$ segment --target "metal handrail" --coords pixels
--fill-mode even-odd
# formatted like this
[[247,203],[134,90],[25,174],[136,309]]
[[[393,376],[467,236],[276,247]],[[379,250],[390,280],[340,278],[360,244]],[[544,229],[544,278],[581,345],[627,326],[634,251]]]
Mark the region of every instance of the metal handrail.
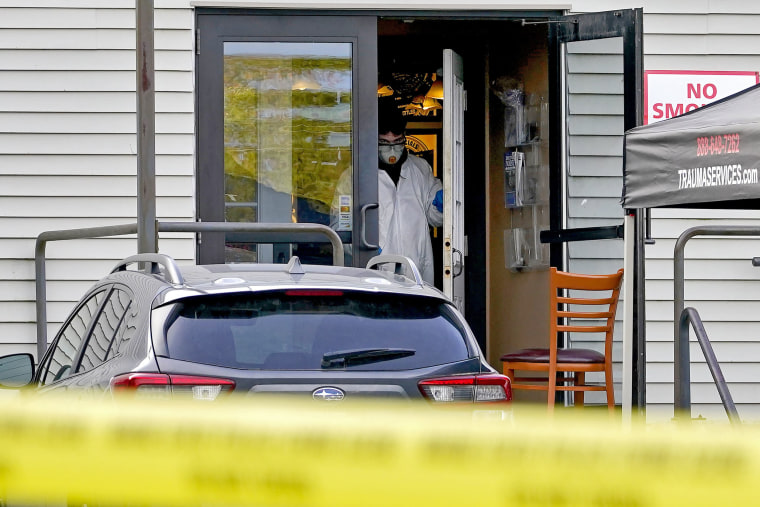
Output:
[[46,275],[45,252],[47,243],[51,241],[117,236],[137,233],[138,223],[67,230],[45,231],[38,235],[35,246],[36,325],[37,333],[37,360],[41,361],[47,346],[47,316]]
[[[718,361],[715,355],[701,319],[697,310],[691,307],[686,307],[682,313],[679,322],[679,340],[688,344],[689,338],[689,322],[694,330],[715,383],[723,405],[730,422],[737,425],[741,422],[734,402],[724,377]],[[690,399],[688,405],[685,409],[690,409]],[[688,417],[692,417],[689,412]]]
[[674,245],[674,272],[673,276],[674,298],[674,409],[677,416],[687,414],[691,407],[690,396],[690,366],[689,341],[680,337],[680,321],[681,315],[684,310],[684,271],[685,257],[684,252],[687,242],[695,236],[760,236],[760,227],[754,226],[699,226],[688,229],[681,234]]
[[[138,233],[138,223],[65,230],[45,231],[38,235],[35,246],[35,266],[37,350],[37,360],[41,360],[47,347],[47,309],[45,252],[47,243],[52,241],[119,236]],[[322,224],[265,223],[201,222],[156,222],[156,232],[187,232],[191,233],[212,232],[276,233],[301,234],[314,233],[326,236],[333,248],[333,265],[344,266],[344,249],[340,238],[334,230]]]

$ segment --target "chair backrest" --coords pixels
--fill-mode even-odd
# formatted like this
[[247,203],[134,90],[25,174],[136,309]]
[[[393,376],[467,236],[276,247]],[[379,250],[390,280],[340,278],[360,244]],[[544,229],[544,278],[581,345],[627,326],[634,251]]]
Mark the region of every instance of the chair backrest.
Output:
[[[550,337],[556,337],[558,332],[585,333],[605,333],[605,358],[611,359],[614,322],[623,276],[623,269],[618,270],[617,273],[601,275],[578,274],[559,271],[555,268],[551,268],[550,279],[551,288],[550,293],[551,329]],[[557,340],[552,338],[550,342],[550,354],[556,358]]]

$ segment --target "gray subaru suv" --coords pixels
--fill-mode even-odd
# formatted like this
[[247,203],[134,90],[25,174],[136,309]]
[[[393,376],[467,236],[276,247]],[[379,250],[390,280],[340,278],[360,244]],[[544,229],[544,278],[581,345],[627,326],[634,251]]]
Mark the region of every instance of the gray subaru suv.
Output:
[[95,284],[84,296],[61,327],[35,371],[31,354],[16,354],[0,358],[0,385],[7,387],[31,386],[37,392],[85,390],[89,393],[130,392],[137,396],[215,400],[234,394],[247,396],[284,395],[312,398],[320,402],[370,398],[427,400],[434,403],[508,403],[511,399],[510,381],[487,364],[467,323],[447,297],[422,281],[414,264],[408,258],[382,255],[371,259],[366,269],[336,266],[302,265],[296,256],[287,264],[235,264],[180,266],[163,254],[139,254],[119,262],[110,274]]

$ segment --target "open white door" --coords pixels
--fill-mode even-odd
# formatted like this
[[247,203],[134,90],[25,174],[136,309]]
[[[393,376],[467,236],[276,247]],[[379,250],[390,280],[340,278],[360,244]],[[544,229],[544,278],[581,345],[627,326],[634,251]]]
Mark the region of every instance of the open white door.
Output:
[[464,163],[463,138],[464,128],[465,94],[463,82],[463,59],[452,50],[446,49],[443,55],[444,102],[443,107],[443,175],[444,197],[443,242],[443,291],[456,305],[459,310],[464,314],[465,279],[464,266],[467,253],[466,238],[464,234],[464,178],[463,167]]

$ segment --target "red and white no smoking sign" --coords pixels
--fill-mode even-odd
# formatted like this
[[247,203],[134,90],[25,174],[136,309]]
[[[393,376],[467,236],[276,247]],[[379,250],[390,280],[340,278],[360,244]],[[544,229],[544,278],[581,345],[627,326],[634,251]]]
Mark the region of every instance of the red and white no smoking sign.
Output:
[[644,91],[645,111],[644,124],[652,123],[682,114],[728,96],[760,82],[759,72],[743,71],[687,71],[665,70],[651,70],[645,72],[644,81]]

